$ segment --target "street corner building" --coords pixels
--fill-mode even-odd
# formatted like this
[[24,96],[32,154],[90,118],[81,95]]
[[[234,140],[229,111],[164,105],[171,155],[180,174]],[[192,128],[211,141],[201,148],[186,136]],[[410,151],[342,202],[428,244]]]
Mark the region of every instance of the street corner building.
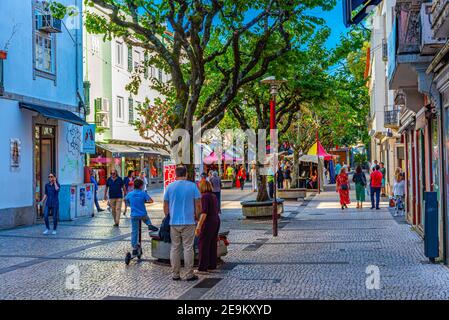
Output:
[[[83,196],[79,203],[85,206],[91,186],[84,184],[83,126],[87,125],[84,114],[82,67],[82,40],[81,15],[76,15],[64,21],[53,18],[45,2],[33,0],[25,1],[0,1],[0,10],[2,17],[0,24],[0,104],[0,148],[2,156],[0,162],[1,178],[3,189],[0,195],[0,228],[32,224],[38,222],[42,214],[38,204],[42,197],[49,173],[55,173],[61,186],[60,197],[60,207],[75,201],[74,196]],[[61,3],[75,7],[81,12],[82,0],[62,0]],[[61,220],[69,210],[61,210]]]
[[[407,222],[425,239],[426,245],[433,242],[432,251],[427,256],[433,260],[449,262],[448,222],[449,212],[449,143],[449,1],[384,0],[375,2],[377,6],[370,18],[371,34],[370,49],[367,53],[367,63],[366,74],[371,98],[370,109],[369,128],[372,139],[370,149],[372,160],[376,159],[386,164],[386,192],[390,195],[394,182],[394,172],[399,167],[405,172],[406,184],[405,206]],[[370,1],[345,0],[345,9],[355,7],[364,3],[372,6]],[[347,24],[359,23],[360,21],[347,15]]]

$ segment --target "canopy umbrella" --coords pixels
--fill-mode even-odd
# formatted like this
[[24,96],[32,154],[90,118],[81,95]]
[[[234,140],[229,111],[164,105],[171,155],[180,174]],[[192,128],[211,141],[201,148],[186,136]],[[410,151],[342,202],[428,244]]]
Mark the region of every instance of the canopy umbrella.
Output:
[[[227,163],[232,162],[240,162],[244,159],[231,156],[224,152],[222,154],[222,160],[221,158],[222,163],[227,162]],[[218,161],[218,157],[214,151],[210,154],[210,155],[204,158],[203,162],[208,165],[219,162]]]
[[321,145],[320,141],[318,141],[314,143],[314,144],[309,150],[307,154],[321,157],[328,161],[333,159],[333,155],[327,153],[323,146]]

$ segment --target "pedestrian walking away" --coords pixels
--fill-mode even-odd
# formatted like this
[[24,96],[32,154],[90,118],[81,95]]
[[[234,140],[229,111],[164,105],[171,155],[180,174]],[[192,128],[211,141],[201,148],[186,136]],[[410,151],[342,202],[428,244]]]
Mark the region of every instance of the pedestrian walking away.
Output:
[[350,199],[349,195],[350,187],[348,176],[346,172],[346,168],[341,168],[340,173],[337,177],[336,186],[337,191],[339,194],[340,202],[342,210],[349,207],[346,205],[350,204]]
[[380,210],[380,196],[382,185],[382,179],[383,177],[381,172],[380,171],[380,167],[378,164],[374,169],[370,176],[371,196],[371,209],[375,209]]
[[118,227],[120,223],[120,218],[123,199],[124,195],[126,195],[126,189],[122,178],[118,176],[117,172],[114,168],[111,172],[111,176],[108,179],[106,183],[105,194],[104,198],[108,201],[114,221],[114,226]]
[[[101,209],[98,199],[98,194],[97,196],[98,190],[98,184],[95,177],[93,170],[90,170],[90,181],[94,186],[94,203],[96,207],[98,213],[104,211],[104,209]],[[94,217],[94,215],[96,214],[92,213],[92,217]]]
[[217,266],[217,241],[220,225],[218,202],[212,191],[212,186],[210,182],[206,181],[202,181],[199,188],[201,193],[201,213],[198,224],[195,231],[195,235],[199,238],[199,260],[198,273],[207,273],[205,272],[216,270]]
[[[124,183],[126,190],[127,193],[129,193],[133,191],[134,187],[134,181],[135,179],[133,170],[129,170],[128,173],[127,177],[124,178]],[[125,208],[123,214],[125,216],[126,216],[127,208],[127,203],[125,200]]]
[[194,243],[196,224],[195,220],[201,212],[201,195],[195,183],[187,180],[187,170],[185,166],[180,166],[175,169],[176,180],[167,186],[164,195],[164,214],[170,217],[170,229],[171,245],[170,258],[172,269],[172,280],[181,280],[180,272],[181,270],[181,249],[183,249],[184,259],[184,264],[186,271],[185,280],[190,281],[199,279],[194,273],[193,269],[194,259]]
[[131,237],[131,245],[133,250],[132,255],[137,257],[139,247],[138,238],[140,223],[141,222],[145,223],[148,227],[149,231],[158,231],[158,228],[153,225],[149,216],[146,210],[145,203],[154,203],[153,199],[147,193],[143,191],[143,181],[140,179],[136,179],[133,183],[133,191],[127,194],[125,198],[125,202],[128,203],[131,209],[131,215],[130,213],[132,230]]
[[213,171],[212,173],[212,177],[210,178],[210,182],[212,185],[212,191],[215,195],[217,197],[218,207],[221,214],[221,179],[219,176],[217,171]]
[[48,235],[50,231],[49,216],[51,211],[53,218],[53,229],[52,234],[56,235],[57,226],[59,217],[59,195],[60,185],[56,177],[53,173],[50,173],[48,177],[49,181],[45,186],[45,191],[44,196],[40,203],[41,207],[45,203],[44,219],[46,227],[46,229],[43,233],[44,235]]
[[356,195],[357,205],[357,209],[362,209],[363,207],[363,203],[365,200],[366,189],[367,183],[366,177],[361,166],[359,166],[361,165],[357,166],[355,174],[353,176],[353,181],[355,184]]
[[276,178],[277,188],[279,189],[283,189],[284,175],[281,164],[279,164],[278,169],[276,173]]
[[342,167],[340,163],[337,163],[335,166],[335,179],[337,179],[337,178],[340,173]]

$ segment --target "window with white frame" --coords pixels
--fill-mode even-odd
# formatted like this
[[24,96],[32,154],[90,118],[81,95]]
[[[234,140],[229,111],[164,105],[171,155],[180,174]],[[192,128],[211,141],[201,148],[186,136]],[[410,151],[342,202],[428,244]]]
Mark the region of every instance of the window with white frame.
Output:
[[141,54],[139,51],[135,50],[134,51],[134,55],[133,59],[134,67],[134,71],[138,70],[139,67],[142,61]]
[[97,55],[100,54],[100,39],[96,36],[92,35],[91,41],[92,53]]
[[116,108],[117,108],[116,112],[117,116],[117,119],[123,121],[124,119],[124,98],[119,96],[117,98],[117,104]]
[[47,13],[44,3],[38,2],[32,2],[33,17],[33,55],[34,75],[36,75],[54,80],[56,80],[56,36],[54,33],[42,31],[38,29],[38,18]]
[[162,69],[159,69],[158,72],[158,76],[159,82],[162,82],[163,80],[163,73]]
[[116,42],[116,63],[117,65],[122,67],[123,65],[123,43],[119,42]]
[[36,31],[35,36],[35,67],[37,70],[45,72],[51,74],[55,74],[55,69],[54,38],[52,34],[47,34]]

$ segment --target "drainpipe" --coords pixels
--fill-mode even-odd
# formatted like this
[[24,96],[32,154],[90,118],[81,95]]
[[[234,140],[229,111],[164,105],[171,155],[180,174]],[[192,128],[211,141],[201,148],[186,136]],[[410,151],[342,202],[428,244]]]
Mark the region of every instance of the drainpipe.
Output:
[[445,164],[448,159],[446,159],[444,136],[445,122],[449,120],[444,116],[443,96],[439,92],[439,103],[438,110],[440,113],[440,119],[439,123],[440,127],[440,134],[439,141],[440,143],[439,148],[441,151],[440,164],[440,181],[442,181],[440,189],[440,194],[442,202],[443,238],[443,244],[444,248],[443,253],[443,259],[445,264],[449,263],[448,259],[449,255],[448,236],[448,225],[447,221],[448,215],[447,213],[448,205],[446,198],[447,187],[445,182],[446,171]]

